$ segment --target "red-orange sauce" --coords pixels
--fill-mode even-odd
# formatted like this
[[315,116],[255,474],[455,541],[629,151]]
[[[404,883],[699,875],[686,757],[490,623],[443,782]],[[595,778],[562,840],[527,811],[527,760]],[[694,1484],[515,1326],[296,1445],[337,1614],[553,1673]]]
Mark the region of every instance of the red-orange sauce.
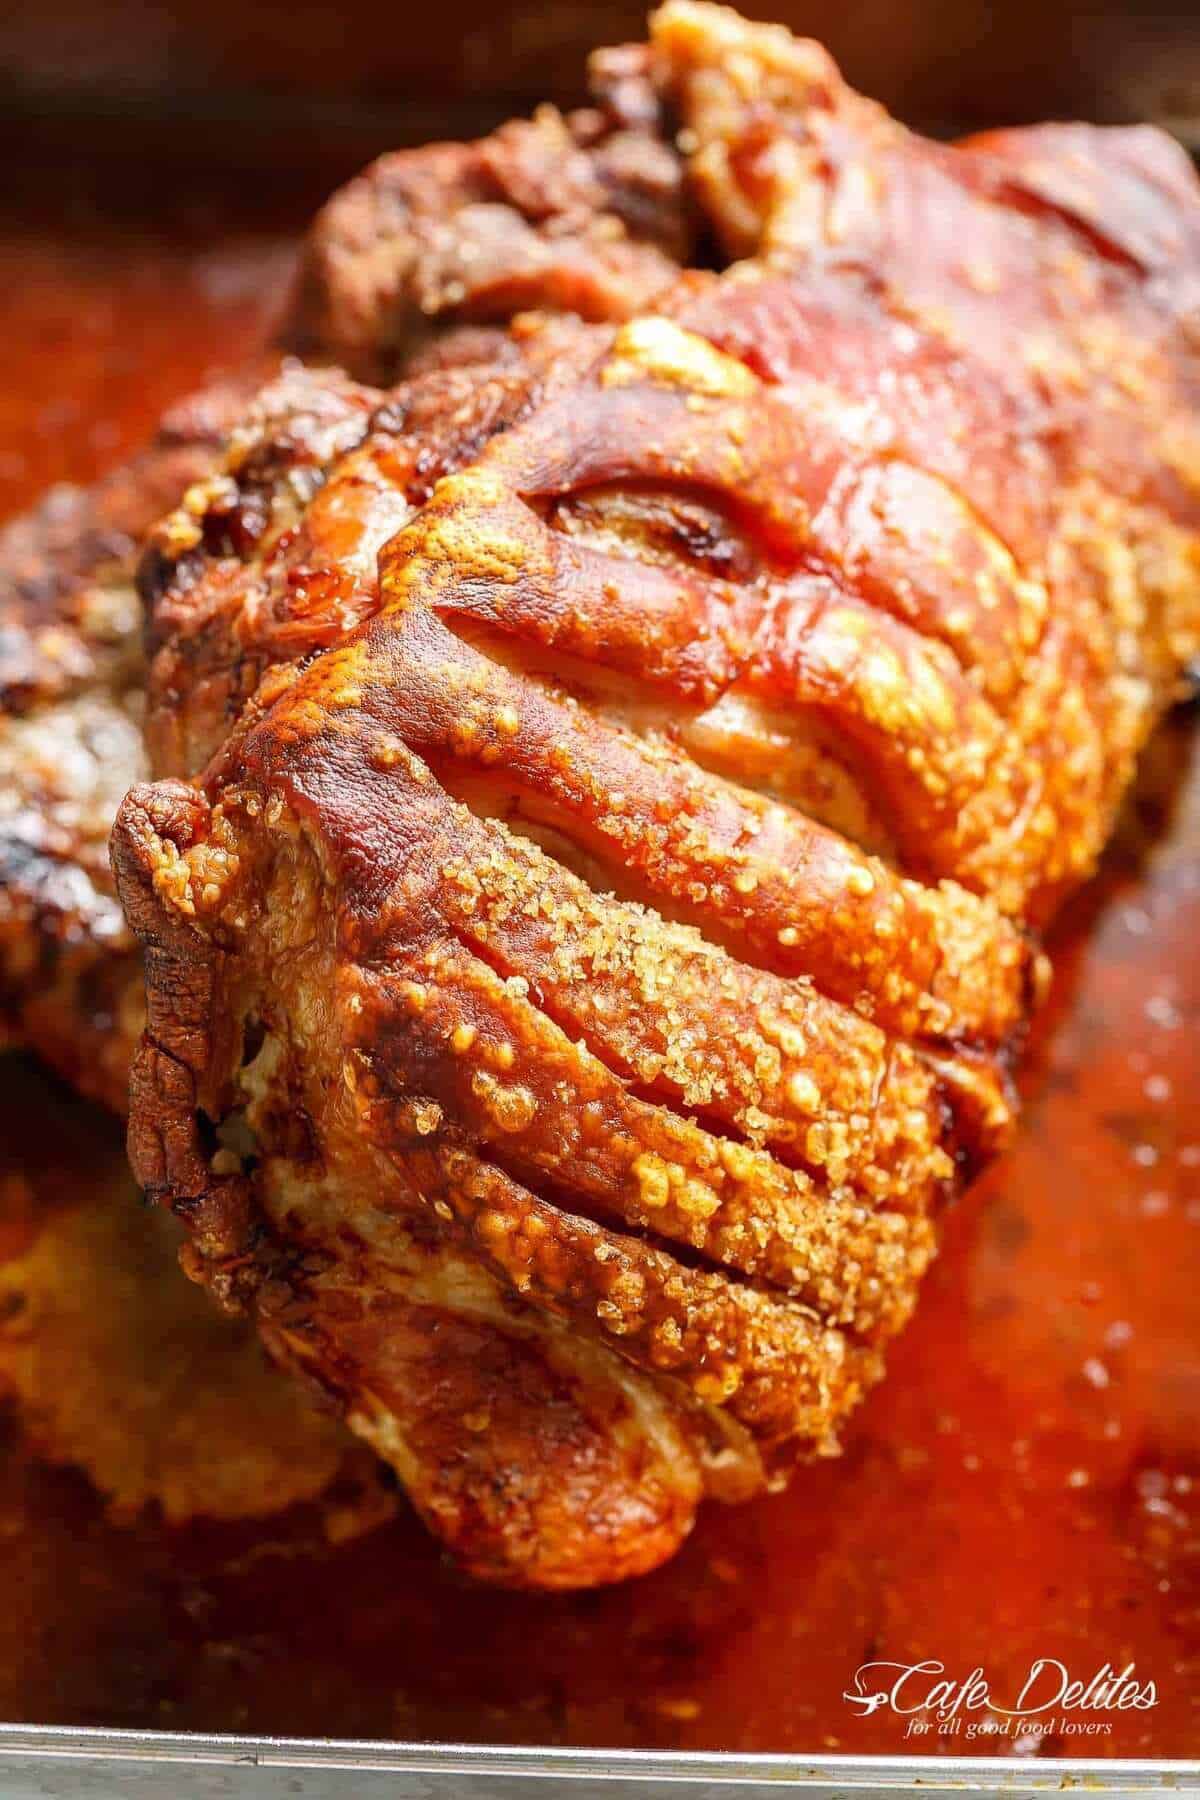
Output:
[[[982,1664],[996,1702],[1009,1706],[1036,1657],[1059,1657],[1079,1680],[1131,1661],[1159,1694],[1153,1709],[1096,1715],[1112,1732],[1043,1740],[1041,1754],[1185,1756],[1200,1750],[1200,1039],[1200,767],[1186,716],[1162,732],[1101,877],[1072,907],[1054,936],[1057,981],[1025,1065],[1026,1121],[1017,1146],[953,1213],[917,1319],[891,1357],[889,1377],[848,1431],[844,1457],[800,1474],[788,1495],[737,1510],[709,1509],[683,1553],[659,1574],[623,1589],[566,1598],[514,1596],[465,1585],[408,1515],[357,1543],[333,1549],[309,1512],[260,1528],[117,1528],[79,1476],[38,1467],[12,1432],[0,1458],[0,1715],[12,1720],[142,1727],[802,1752],[1011,1751],[1013,1738],[906,1737],[907,1721],[885,1707],[863,1718],[842,1697],[864,1661],[936,1659],[959,1680]],[[218,216],[165,191],[156,208],[114,224],[92,194],[64,214],[0,221],[0,511],[11,511],[56,477],[86,478],[138,440],[165,399],[243,353],[263,332],[287,257],[275,228],[210,239]],[[20,1064],[0,1064],[0,1152],[48,1205],[68,1184],[102,1182],[125,1204],[119,1129]]]

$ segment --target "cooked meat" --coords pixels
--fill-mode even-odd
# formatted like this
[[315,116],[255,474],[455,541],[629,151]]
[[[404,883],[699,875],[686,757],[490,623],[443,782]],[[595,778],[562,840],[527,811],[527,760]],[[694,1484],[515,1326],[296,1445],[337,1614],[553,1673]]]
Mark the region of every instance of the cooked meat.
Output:
[[[435,366],[387,393],[355,383],[339,371],[290,367],[260,392],[230,437],[224,462],[190,490],[183,505],[147,534],[140,580],[148,604],[149,704],[146,732],[155,772],[185,775],[203,766],[223,743],[269,666],[291,663],[338,642],[378,605],[378,553],[430,496],[442,474],[471,462],[492,436],[512,426],[554,376],[565,379],[574,342],[570,328],[547,326],[534,333],[518,357]],[[334,488],[325,484],[334,465],[342,478]]]
[[122,899],[147,952],[149,1024],[135,1067],[130,1148],[144,1186],[188,1224],[191,1272],[228,1304],[250,1309],[275,1352],[324,1381],[467,1567],[496,1579],[557,1586],[619,1578],[671,1552],[703,1492],[736,1498],[780,1481],[799,1455],[827,1452],[914,1302],[942,1196],[1005,1136],[1013,1114],[1007,1072],[1044,967],[1029,934],[1095,861],[1135,757],[1200,637],[1196,351],[1188,323],[1200,267],[1200,204],[1187,165],[1155,134],[1049,127],[949,149],[913,137],[847,88],[819,48],[709,6],[673,0],[654,19],[650,85],[676,115],[708,225],[738,265],[684,277],[623,326],[542,322],[470,340],[459,368],[430,363],[390,394],[296,373],[260,399],[217,474],[154,537],[150,733],[163,780],[127,797],[113,839]]
[[478,143],[438,145],[384,156],[335,196],[319,216],[309,237],[289,341],[304,354],[332,358],[367,381],[394,376],[433,322],[506,323],[519,310],[537,308],[601,321],[627,317],[647,306],[673,279],[693,249],[690,213],[651,54],[640,46],[596,53],[589,72],[593,106],[565,117],[546,106],[531,121],[512,121]]
[[660,14],[657,35],[698,142],[691,173],[731,254],[753,246],[758,259],[741,277],[754,292],[731,305],[726,281],[680,295],[672,313],[809,410],[810,458],[819,471],[827,428],[848,474],[802,482],[820,550],[880,618],[873,631],[918,631],[944,668],[943,705],[898,730],[882,718],[846,718],[858,747],[890,735],[889,767],[873,771],[907,811],[905,867],[925,877],[950,874],[1035,925],[1094,865],[1141,744],[1196,650],[1200,367],[1193,324],[1200,272],[1200,222],[1195,173],[1183,151],[1161,132],[1068,125],[998,133],[956,148],[926,142],[847,90],[825,53],[772,27],[747,34],[734,14],[677,3]]

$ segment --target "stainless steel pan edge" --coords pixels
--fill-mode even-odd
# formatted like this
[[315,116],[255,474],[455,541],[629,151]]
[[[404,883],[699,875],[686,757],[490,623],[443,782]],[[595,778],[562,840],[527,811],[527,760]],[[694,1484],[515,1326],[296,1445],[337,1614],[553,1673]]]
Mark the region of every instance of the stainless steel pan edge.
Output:
[[753,1795],[791,1786],[828,1799],[852,1793],[857,1800],[906,1792],[964,1792],[1015,1796],[1080,1789],[1121,1796],[1157,1792],[1200,1795],[1200,1761],[1019,1761],[1001,1758],[959,1758],[830,1756],[813,1760],[782,1756],[496,1747],[492,1746],[177,1734],[0,1725],[0,1797],[9,1800],[90,1800],[119,1795],[124,1800],[179,1800],[179,1796],[252,1796],[257,1800],[340,1800],[383,1793],[401,1800],[555,1799],[596,1800],[620,1782],[622,1795],[652,1795],[668,1784],[680,1800],[735,1793]]

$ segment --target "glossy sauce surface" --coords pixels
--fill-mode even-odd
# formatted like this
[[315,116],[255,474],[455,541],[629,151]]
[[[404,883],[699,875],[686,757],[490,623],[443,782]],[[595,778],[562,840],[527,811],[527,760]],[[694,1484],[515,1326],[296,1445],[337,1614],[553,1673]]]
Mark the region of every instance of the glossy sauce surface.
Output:
[[[1102,875],[1063,918],[1052,942],[1058,978],[1025,1063],[1026,1120],[1016,1147],[954,1212],[916,1321],[890,1356],[889,1377],[852,1425],[843,1458],[801,1474],[788,1495],[738,1510],[710,1509],[677,1561],[633,1587],[570,1598],[538,1598],[475,1590],[454,1576],[410,1516],[340,1548],[324,1514],[304,1508],[265,1528],[117,1527],[77,1475],[41,1468],[11,1430],[0,1458],[0,1716],[19,1721],[289,1733],[759,1750],[1189,1756],[1200,1750],[1200,1044],[1200,758],[1186,713],[1159,736]],[[0,511],[7,515],[56,478],[86,479],[136,443],[166,399],[243,354],[265,333],[287,271],[289,234],[314,195],[248,219],[210,190],[148,192],[145,204],[110,209],[99,177],[83,189],[76,171],[57,195],[50,171],[42,217],[30,199],[0,230]],[[885,1706],[864,1717],[841,1697],[864,1661],[936,1659],[958,1681],[982,1664],[996,1706],[1010,1706],[1037,1657],[1059,1658],[1079,1681],[1132,1661],[1159,1694],[1150,1710],[1077,1714],[1112,1727],[1086,1737],[906,1736],[908,1720]],[[116,1127],[13,1058],[0,1064],[0,1161],[38,1211],[110,1198],[141,1229]]]

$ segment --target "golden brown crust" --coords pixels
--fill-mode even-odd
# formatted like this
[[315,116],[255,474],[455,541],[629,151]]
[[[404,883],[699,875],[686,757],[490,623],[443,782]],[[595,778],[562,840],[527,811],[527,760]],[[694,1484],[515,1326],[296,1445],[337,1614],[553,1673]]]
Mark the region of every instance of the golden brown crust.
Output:
[[[169,1201],[190,1229],[190,1270],[230,1306],[250,1306],[271,1349],[339,1401],[353,1426],[397,1468],[419,1509],[467,1568],[491,1580],[550,1587],[587,1585],[644,1571],[669,1555],[690,1527],[709,1450],[658,1396],[610,1355],[579,1341],[518,1300],[439,1234],[415,1196],[389,1179],[386,1161],[360,1129],[353,1097],[339,1077],[342,1050],[335,1035],[314,1035],[306,1062],[294,1059],[290,1033],[331,978],[309,859],[298,839],[288,838],[263,923],[287,972],[279,1019],[231,1017],[215,1036],[239,1038],[238,1096],[263,1155],[258,1205],[231,1149],[211,1149],[205,1122],[223,1116],[218,1085],[228,1081],[214,1052],[214,990],[224,965],[185,920],[162,913],[153,885],[168,843],[198,848],[209,821],[204,801],[182,784],[163,783],[130,796],[115,852],[132,921],[146,945],[150,1030],[134,1065],[131,1151],[136,1175],[152,1197]],[[756,1461],[746,1447],[728,1448],[718,1433],[722,1480],[753,1486]],[[380,1209],[361,1208],[363,1192],[379,1193]],[[251,1029],[259,1042],[252,1058],[243,1049]]]
[[[924,144],[848,91],[822,51],[710,7],[672,0],[653,24],[653,84],[679,111],[696,189],[739,266],[681,278],[652,311],[615,327],[527,322],[505,342],[476,339],[387,398],[340,384],[332,438],[311,377],[266,399],[218,483],[159,538],[153,711],[181,715],[162,736],[164,765],[196,779],[136,789],[113,839],[123,898],[146,948],[151,1023],[137,1066],[130,1144],[141,1179],[189,1222],[195,1275],[268,1322],[273,1304],[450,1542],[494,1577],[561,1584],[629,1573],[639,1540],[554,1510],[579,1465],[553,1453],[549,1486],[534,1471],[548,1450],[535,1415],[471,1447],[471,1480],[537,1493],[542,1540],[444,1504],[456,1444],[379,1397],[362,1331],[367,1296],[437,1292],[456,1318],[471,1304],[547,1369],[575,1353],[634,1426],[604,1463],[591,1516],[634,1521],[638,1489],[657,1498],[644,1566],[670,1550],[700,1492],[746,1493],[829,1448],[914,1303],[942,1196],[1010,1127],[1009,1067],[1043,968],[1029,933],[1095,860],[1135,756],[1200,634],[1194,347],[1187,327],[1200,247],[1196,185],[1146,140],[1048,131],[953,150]],[[288,477],[302,463],[314,496],[298,509]],[[448,1344],[447,1389],[471,1405]],[[657,1447],[652,1477],[637,1469],[636,1443]]]

